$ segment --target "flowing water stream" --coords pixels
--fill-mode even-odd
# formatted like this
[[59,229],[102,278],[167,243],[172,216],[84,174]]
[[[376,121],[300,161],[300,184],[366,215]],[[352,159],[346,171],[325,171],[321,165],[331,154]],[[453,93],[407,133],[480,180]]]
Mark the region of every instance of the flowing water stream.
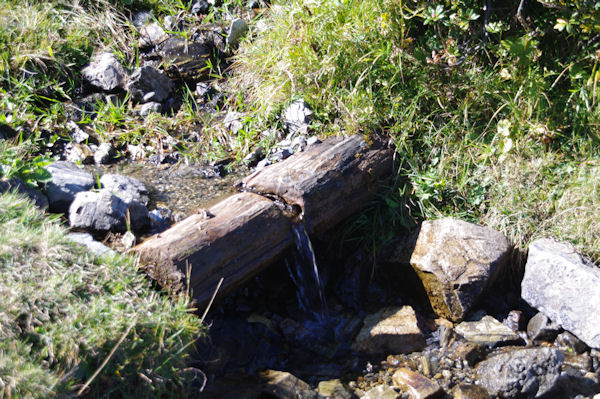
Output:
[[317,264],[316,258],[311,241],[302,222],[294,225],[292,229],[295,246],[295,250],[290,257],[286,258],[285,263],[290,276],[297,289],[297,298],[300,309],[314,317],[316,321],[326,322],[329,317],[329,313],[325,297],[324,289]]

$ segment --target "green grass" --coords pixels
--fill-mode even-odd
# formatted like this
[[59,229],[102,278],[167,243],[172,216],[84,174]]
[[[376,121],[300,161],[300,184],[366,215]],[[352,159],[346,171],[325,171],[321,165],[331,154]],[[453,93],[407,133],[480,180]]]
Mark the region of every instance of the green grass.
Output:
[[[57,221],[44,216],[26,200],[11,194],[0,195],[0,286],[0,397],[8,398],[68,397],[75,394],[91,377],[104,361],[109,361],[83,394],[88,397],[183,397],[190,382],[184,371],[187,351],[202,331],[199,319],[189,311],[186,298],[172,300],[154,290],[145,276],[139,272],[133,258],[119,256],[95,257],[65,239],[65,230]],[[111,358],[108,353],[123,339]]]
[[[268,16],[252,29],[253,37],[244,43],[236,59],[234,85],[245,95],[240,108],[253,114],[252,128],[258,131],[277,122],[282,109],[293,100],[302,96],[315,110],[314,132],[323,135],[380,133],[388,136],[396,143],[399,166],[394,186],[346,227],[347,237],[370,247],[379,247],[405,227],[425,218],[451,216],[486,224],[505,233],[519,246],[525,246],[533,239],[547,235],[574,243],[580,249],[600,261],[600,243],[597,232],[600,176],[596,173],[600,162],[597,88],[598,44],[591,40],[596,28],[597,12],[568,1],[564,8],[548,8],[532,3],[525,11],[538,32],[532,36],[513,18],[511,2],[494,2],[488,28],[489,38],[480,52],[469,53],[483,38],[483,14],[479,1],[440,2],[438,9],[422,1],[275,0]],[[557,22],[576,13],[586,16],[570,32],[559,30]]]

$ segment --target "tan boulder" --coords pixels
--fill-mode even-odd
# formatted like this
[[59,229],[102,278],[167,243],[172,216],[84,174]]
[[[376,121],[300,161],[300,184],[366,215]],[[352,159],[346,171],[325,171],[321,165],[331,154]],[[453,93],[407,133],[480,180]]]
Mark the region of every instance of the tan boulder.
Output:
[[511,245],[503,234],[486,227],[451,218],[423,222],[410,262],[423,284],[434,311],[440,316],[455,321],[461,321],[484,290],[493,281],[497,274],[507,263],[511,249]]

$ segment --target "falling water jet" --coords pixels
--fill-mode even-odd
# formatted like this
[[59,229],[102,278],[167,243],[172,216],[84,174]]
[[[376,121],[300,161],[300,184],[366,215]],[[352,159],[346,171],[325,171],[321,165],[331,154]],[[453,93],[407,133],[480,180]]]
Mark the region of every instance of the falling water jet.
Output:
[[297,288],[297,295],[299,306],[303,311],[316,317],[317,320],[324,321],[328,318],[328,310],[316,260],[315,254],[309,237],[302,223],[297,223],[292,228],[296,250],[292,253],[292,260],[286,259],[285,263],[291,278]]

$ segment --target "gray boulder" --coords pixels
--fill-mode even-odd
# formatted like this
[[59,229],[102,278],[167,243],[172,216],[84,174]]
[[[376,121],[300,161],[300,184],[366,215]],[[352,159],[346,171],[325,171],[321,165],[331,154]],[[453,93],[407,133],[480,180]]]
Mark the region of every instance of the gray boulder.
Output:
[[526,348],[507,352],[492,356],[486,360],[479,363],[476,369],[479,383],[493,396],[498,396],[504,398],[537,398],[549,392],[556,386],[560,376],[563,357],[558,349],[548,348]]
[[451,218],[423,222],[410,262],[422,281],[434,311],[440,316],[453,321],[461,321],[487,286],[493,282],[497,274],[506,265],[511,250],[511,246],[505,236],[498,232],[486,227]]
[[51,181],[47,183],[46,190],[50,211],[57,213],[65,213],[67,212],[77,193],[89,190],[93,187],[95,180],[91,174],[79,168],[74,164],[70,162],[61,161],[57,161],[45,168],[51,173]]
[[129,227],[135,231],[143,230],[149,226],[150,222],[147,208],[139,202],[134,200],[126,201],[113,194],[110,190],[103,189],[97,192],[90,191],[78,193],[70,207],[69,216],[69,222],[71,227],[96,231],[117,231],[122,232],[127,230],[129,220]]
[[94,56],[92,59],[90,64],[82,70],[82,74],[85,80],[94,86],[107,91],[111,91],[119,88],[123,88],[127,75],[126,71],[116,58],[112,53],[102,53]]
[[145,185],[140,181],[132,177],[115,174],[106,174],[101,177],[100,181],[102,188],[108,190],[127,202],[134,200],[146,205],[148,204],[149,198],[148,196],[149,192]]
[[29,187],[26,183],[19,179],[14,177],[7,179],[0,179],[0,193],[4,193],[10,191],[14,191],[27,197],[39,208],[43,210],[48,209],[48,198],[39,191],[33,188]]
[[162,102],[168,98],[174,87],[174,82],[164,74],[152,67],[148,66],[144,66],[144,67],[136,69],[129,78],[126,89],[131,95],[133,99],[141,103],[152,102]]
[[549,239],[538,239],[530,245],[524,276],[521,286],[522,298],[564,328],[574,334],[589,346],[595,348],[600,348],[600,324],[596,316],[600,307],[600,269],[581,257],[572,246]]

